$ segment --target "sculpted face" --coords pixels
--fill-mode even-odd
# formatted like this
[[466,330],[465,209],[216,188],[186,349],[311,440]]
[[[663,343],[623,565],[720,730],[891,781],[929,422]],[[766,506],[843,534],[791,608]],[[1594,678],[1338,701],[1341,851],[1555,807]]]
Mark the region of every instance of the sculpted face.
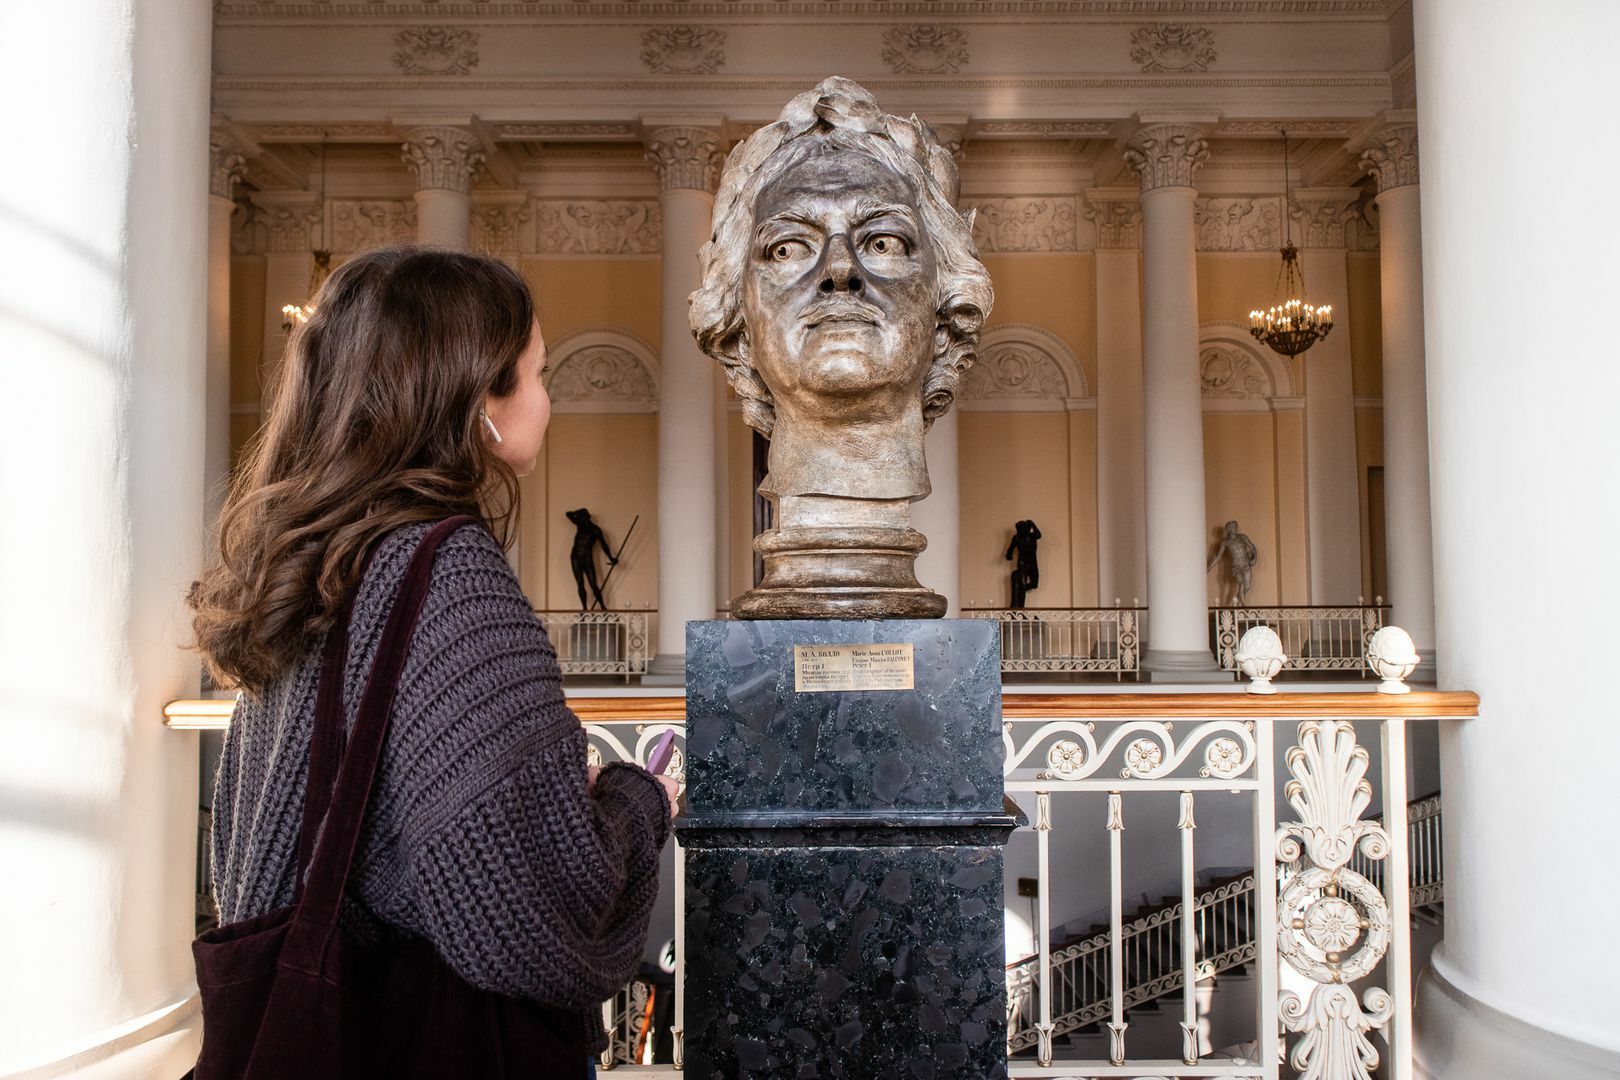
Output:
[[886,419],[919,405],[920,387],[933,359],[937,302],[937,270],[932,245],[924,238],[916,193],[905,178],[867,154],[825,146],[789,168],[760,192],[755,207],[753,240],[743,279],[743,312],[749,335],[750,357],[774,395],[779,411],[827,418]]

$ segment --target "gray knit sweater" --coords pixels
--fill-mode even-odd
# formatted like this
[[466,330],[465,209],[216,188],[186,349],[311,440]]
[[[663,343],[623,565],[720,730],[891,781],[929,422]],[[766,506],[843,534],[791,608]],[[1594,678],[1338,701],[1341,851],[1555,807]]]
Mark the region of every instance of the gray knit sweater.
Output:
[[[633,764],[609,764],[587,794],[585,734],[565,705],[554,650],[495,540],[483,527],[465,526],[446,539],[437,552],[429,593],[411,642],[349,887],[344,925],[364,935],[404,934],[427,939],[455,971],[475,986],[573,1010],[593,1051],[605,1046],[598,1005],[632,978],[642,955],[670,815],[663,789],[648,773]],[[261,696],[242,695],[226,737],[213,808],[212,870],[222,923],[246,919],[291,903],[322,644],[318,642]],[[398,529],[383,540],[359,590],[352,613],[344,701],[351,727],[389,608],[426,524]]]

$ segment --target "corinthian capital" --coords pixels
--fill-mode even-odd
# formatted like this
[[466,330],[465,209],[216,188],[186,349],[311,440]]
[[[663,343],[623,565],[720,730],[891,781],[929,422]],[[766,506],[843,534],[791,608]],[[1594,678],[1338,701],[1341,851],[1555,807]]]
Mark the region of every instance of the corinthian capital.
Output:
[[415,173],[418,190],[441,189],[467,194],[485,159],[481,142],[474,131],[463,127],[435,125],[411,128],[402,147],[402,159]]
[[1419,184],[1418,133],[1416,126],[1402,124],[1381,129],[1369,136],[1367,148],[1363,150],[1360,160],[1363,169],[1375,175],[1380,193],[1402,186]]
[[225,117],[216,116],[211,119],[209,144],[210,152],[209,163],[210,195],[231,199],[234,185],[245,173],[247,160],[259,153],[259,146]]
[[646,156],[655,164],[662,190],[693,189],[713,193],[717,187],[719,174],[724,157],[724,147],[718,130],[701,126],[674,125],[650,128],[645,133]]
[[1295,190],[1289,212],[1302,248],[1344,248],[1348,246],[1347,225],[1356,218],[1359,193],[1352,188],[1303,188]]
[[1140,247],[1141,209],[1136,192],[1129,189],[1090,189],[1085,195],[1085,216],[1095,224],[1097,235],[1097,247],[1103,249],[1132,249]]
[[1124,153],[1125,160],[1139,175],[1141,191],[1145,192],[1165,187],[1192,187],[1194,173],[1210,155],[1209,147],[1200,124],[1160,123],[1143,127],[1132,137]]

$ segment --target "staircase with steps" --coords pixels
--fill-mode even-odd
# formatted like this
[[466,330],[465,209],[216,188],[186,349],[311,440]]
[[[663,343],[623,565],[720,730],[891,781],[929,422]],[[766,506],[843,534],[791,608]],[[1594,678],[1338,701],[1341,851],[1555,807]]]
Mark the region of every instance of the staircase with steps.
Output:
[[[1251,981],[1248,969],[1255,957],[1254,878],[1252,870],[1215,877],[1202,883],[1194,900],[1195,976],[1200,1000],[1201,1053],[1230,1041],[1222,1029],[1230,1027],[1234,1038],[1246,1027],[1252,1033],[1252,1013],[1246,1008],[1227,1026],[1218,1000],[1252,997],[1230,991]],[[1122,919],[1123,1006],[1134,1040],[1180,1048],[1181,998],[1161,1004],[1160,999],[1183,990],[1181,897],[1165,896],[1144,902]],[[1108,1025],[1113,1009],[1111,927],[1102,921],[1077,934],[1054,941],[1050,949],[1053,1035],[1084,1055],[1107,1055]],[[1409,803],[1410,900],[1414,924],[1436,925],[1443,915],[1443,882],[1440,841],[1441,803],[1439,793]],[[1040,957],[1035,955],[1007,965],[1009,1054],[1033,1054],[1038,1046]],[[1356,856],[1348,867],[1383,888],[1382,863]],[[1217,983],[1227,994],[1214,994]]]

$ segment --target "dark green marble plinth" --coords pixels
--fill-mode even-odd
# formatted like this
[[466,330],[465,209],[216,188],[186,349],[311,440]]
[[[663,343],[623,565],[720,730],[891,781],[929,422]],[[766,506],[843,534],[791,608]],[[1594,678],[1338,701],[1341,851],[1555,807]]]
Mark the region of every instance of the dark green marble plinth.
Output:
[[[921,621],[753,621],[689,623],[687,655],[688,805],[676,828],[686,853],[684,1070],[694,1078],[989,1078],[1006,1076],[1001,844],[1020,820],[1003,796],[998,625],[977,619]],[[912,644],[915,689],[799,693],[794,688],[793,645]]]

